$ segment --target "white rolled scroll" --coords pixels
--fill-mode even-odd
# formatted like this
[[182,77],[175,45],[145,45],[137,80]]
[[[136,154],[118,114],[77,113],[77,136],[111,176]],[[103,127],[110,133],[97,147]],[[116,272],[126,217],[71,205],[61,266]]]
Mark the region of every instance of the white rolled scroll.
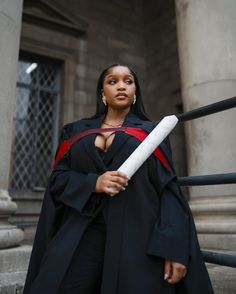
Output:
[[152,131],[135,150],[126,160],[119,168],[118,171],[120,171],[124,173],[125,173],[130,179],[133,175],[139,168],[144,162],[161,143],[168,135],[171,132],[178,122],[178,118],[174,115],[170,115],[172,116],[167,116],[163,118],[160,122]]

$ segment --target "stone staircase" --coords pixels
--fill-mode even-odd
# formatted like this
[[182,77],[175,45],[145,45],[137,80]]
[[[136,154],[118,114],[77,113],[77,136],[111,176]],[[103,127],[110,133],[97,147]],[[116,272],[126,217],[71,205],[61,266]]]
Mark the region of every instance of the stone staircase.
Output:
[[[31,250],[31,246],[27,245],[5,250],[0,250],[0,294],[21,294],[23,287],[26,274],[27,266]],[[228,267],[211,264],[207,264],[208,271],[214,288],[215,294],[236,294],[236,268],[232,268]],[[13,272],[11,269],[17,267],[17,272]],[[146,294],[144,293],[136,293],[139,294]],[[232,252],[229,253],[232,254]],[[236,252],[233,253],[236,254]]]

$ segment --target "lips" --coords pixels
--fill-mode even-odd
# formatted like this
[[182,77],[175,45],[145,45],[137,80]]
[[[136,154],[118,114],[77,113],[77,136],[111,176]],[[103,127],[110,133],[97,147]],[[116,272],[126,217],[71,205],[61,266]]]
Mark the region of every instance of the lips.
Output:
[[129,96],[125,93],[123,92],[122,92],[118,93],[115,97],[120,98],[125,98]]

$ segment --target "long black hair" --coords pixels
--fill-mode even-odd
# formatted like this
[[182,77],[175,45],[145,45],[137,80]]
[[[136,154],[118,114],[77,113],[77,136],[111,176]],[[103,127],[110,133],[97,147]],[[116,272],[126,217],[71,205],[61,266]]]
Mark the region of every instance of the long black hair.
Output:
[[103,70],[98,79],[97,87],[96,92],[96,114],[89,118],[91,119],[96,118],[102,116],[100,115],[106,114],[108,109],[107,104],[106,107],[102,101],[102,92],[104,80],[106,75],[108,74],[109,70],[117,66],[123,66],[128,68],[132,75],[133,75],[136,88],[136,100],[135,104],[132,104],[130,111],[132,112],[140,118],[144,120],[151,120],[147,117],[146,113],[142,100],[141,90],[139,82],[136,74],[129,66],[117,63],[113,64],[112,64]]

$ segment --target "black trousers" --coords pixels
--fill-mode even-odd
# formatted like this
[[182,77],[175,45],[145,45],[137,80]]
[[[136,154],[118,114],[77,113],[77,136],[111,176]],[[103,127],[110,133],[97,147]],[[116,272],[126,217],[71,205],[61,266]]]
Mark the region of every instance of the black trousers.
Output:
[[63,280],[60,287],[58,294],[100,294],[103,264],[105,247],[106,231],[106,224],[104,212],[103,210],[90,225],[85,232],[77,249],[76,250],[71,263]]

